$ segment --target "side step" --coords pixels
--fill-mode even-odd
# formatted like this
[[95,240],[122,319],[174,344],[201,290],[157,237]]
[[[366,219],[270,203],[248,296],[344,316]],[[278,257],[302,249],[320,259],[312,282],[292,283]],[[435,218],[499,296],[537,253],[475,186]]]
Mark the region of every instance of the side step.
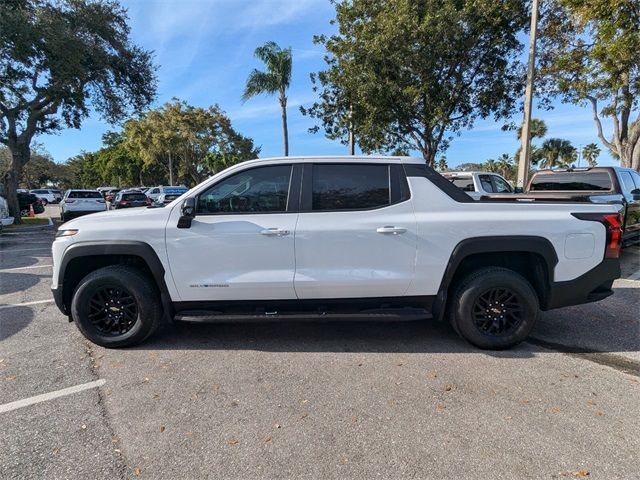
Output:
[[241,322],[290,321],[294,322],[305,321],[408,321],[429,319],[433,318],[431,313],[425,309],[408,307],[393,309],[376,309],[345,313],[331,312],[284,312],[280,313],[276,311],[271,312],[239,314],[228,314],[223,312],[202,310],[182,311],[175,315],[174,320],[183,322],[200,323],[224,323]]

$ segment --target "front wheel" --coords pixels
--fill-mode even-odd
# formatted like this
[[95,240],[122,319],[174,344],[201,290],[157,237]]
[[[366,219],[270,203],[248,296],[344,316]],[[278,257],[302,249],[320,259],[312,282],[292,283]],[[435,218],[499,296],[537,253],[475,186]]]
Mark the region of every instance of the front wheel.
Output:
[[150,336],[157,327],[162,315],[159,296],[150,279],[138,270],[129,266],[113,265],[96,270],[82,279],[74,294],[71,305],[72,316],[82,334],[92,342],[107,348],[127,347],[140,343]]
[[523,341],[529,334],[538,318],[539,304],[537,293],[526,279],[512,270],[496,267],[491,267],[478,270],[470,274],[460,282],[455,290],[450,307],[450,317],[453,327],[462,337],[475,346],[485,349],[503,349],[512,347]]

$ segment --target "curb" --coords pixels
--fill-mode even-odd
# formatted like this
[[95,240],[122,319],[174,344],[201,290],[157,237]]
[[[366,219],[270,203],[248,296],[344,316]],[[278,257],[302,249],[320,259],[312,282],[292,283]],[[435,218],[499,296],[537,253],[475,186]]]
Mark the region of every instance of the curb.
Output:
[[48,230],[52,230],[56,228],[51,218],[48,218],[49,223],[46,225],[42,225],[23,227],[16,227],[12,226],[4,227],[2,234],[8,234],[25,233],[41,231]]

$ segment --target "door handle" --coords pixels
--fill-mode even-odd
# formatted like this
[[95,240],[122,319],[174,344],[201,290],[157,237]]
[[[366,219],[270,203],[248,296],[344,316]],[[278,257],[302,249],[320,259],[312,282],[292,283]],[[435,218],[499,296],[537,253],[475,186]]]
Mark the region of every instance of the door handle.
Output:
[[383,226],[385,227],[380,227],[376,229],[377,233],[386,234],[391,234],[396,235],[404,233],[408,230],[407,229],[402,227],[388,226]]
[[285,230],[277,228],[268,228],[260,231],[260,234],[268,236],[285,236],[289,234],[290,232],[289,230]]

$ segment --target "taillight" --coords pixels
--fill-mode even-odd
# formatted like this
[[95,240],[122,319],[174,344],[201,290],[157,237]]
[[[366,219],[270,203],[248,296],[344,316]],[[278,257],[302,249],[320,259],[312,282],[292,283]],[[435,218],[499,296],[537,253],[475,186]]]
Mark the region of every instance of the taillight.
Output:
[[606,230],[606,239],[605,258],[619,258],[622,244],[623,226],[621,215],[617,213],[572,213],[573,216],[582,220],[597,221],[603,224]]
[[124,205],[123,206],[128,204],[128,202],[124,200],[123,200],[119,202],[120,205]]
[[605,258],[617,258],[619,257],[622,244],[623,224],[619,214],[611,214],[607,215],[604,215],[603,219],[607,228],[607,247],[605,253]]

